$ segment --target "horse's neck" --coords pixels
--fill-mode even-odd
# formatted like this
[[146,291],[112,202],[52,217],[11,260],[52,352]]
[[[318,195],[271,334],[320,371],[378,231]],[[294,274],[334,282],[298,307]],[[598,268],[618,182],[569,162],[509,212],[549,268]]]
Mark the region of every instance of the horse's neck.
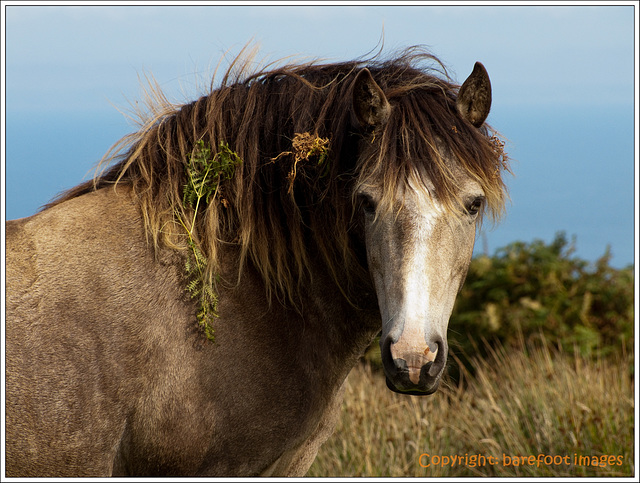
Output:
[[316,271],[308,291],[304,293],[303,312],[304,319],[313,319],[317,320],[320,337],[325,337],[331,351],[336,351],[336,347],[343,347],[344,353],[339,357],[345,357],[354,363],[369,345],[372,339],[380,330],[380,317],[375,292],[361,288],[349,294],[349,301],[345,296],[332,277],[326,270],[326,263],[319,261],[314,264]]
[[[296,307],[282,303],[275,297],[268,304],[264,284],[251,265],[243,272],[240,285],[226,292],[221,301],[221,308],[230,303],[235,307],[244,309],[245,314],[238,314],[237,321],[248,332],[260,331],[267,339],[280,341],[280,350],[290,351],[292,359],[312,365],[317,364],[321,367],[331,367],[337,373],[350,370],[380,329],[380,318],[374,292],[368,293],[360,292],[347,301],[320,257],[311,261],[312,278],[303,287]],[[232,248],[224,258],[228,260],[236,259]],[[219,324],[227,323],[222,319]],[[226,316],[221,311],[221,318]]]

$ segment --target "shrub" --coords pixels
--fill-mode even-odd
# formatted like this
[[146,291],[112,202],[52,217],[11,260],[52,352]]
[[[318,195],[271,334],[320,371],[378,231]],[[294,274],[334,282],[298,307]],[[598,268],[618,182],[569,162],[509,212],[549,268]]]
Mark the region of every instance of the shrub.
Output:
[[450,322],[449,338],[453,347],[458,346],[465,353],[483,351],[473,346],[474,341],[486,340],[491,346],[496,340],[507,346],[513,345],[521,336],[528,344],[542,335],[549,341],[569,352],[576,350],[582,355],[605,356],[620,350],[633,353],[634,286],[632,266],[619,270],[609,266],[611,256],[609,250],[592,265],[573,256],[575,249],[575,236],[570,244],[564,233],[560,231],[549,245],[537,239],[531,243],[516,242],[498,250],[494,257],[480,256],[472,260],[465,284],[457,300]]

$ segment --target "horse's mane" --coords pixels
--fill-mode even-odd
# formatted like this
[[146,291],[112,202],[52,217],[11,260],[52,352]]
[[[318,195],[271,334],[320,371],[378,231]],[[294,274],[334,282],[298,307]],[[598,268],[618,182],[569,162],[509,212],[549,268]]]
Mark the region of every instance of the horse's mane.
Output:
[[[240,273],[247,262],[253,264],[263,278],[269,293],[295,303],[302,282],[309,277],[312,257],[320,256],[345,294],[362,267],[351,242],[355,207],[354,186],[383,180],[383,204],[389,205],[396,188],[425,172],[435,186],[435,194],[453,213],[462,208],[455,196],[455,177],[441,155],[443,145],[483,187],[487,200],[485,212],[495,219],[502,214],[506,195],[501,172],[509,167],[500,142],[487,127],[480,130],[461,118],[456,109],[457,85],[450,80],[440,60],[418,48],[411,48],[388,60],[372,59],[338,63],[317,63],[293,64],[247,74],[251,61],[235,60],[219,86],[192,103],[176,106],[169,104],[159,90],[151,88],[151,114],[142,120],[140,130],[120,140],[101,163],[108,166],[96,178],[62,194],[44,209],[91,191],[118,183],[129,185],[138,200],[148,236],[155,246],[186,247],[186,228],[192,231],[194,242],[208,261],[209,281],[221,272],[220,247],[226,243],[239,249]],[[185,204],[186,167],[200,139],[216,155],[224,142],[242,161],[230,178],[219,183],[214,197],[206,204],[201,205],[195,219],[193,206]],[[379,132],[361,132],[355,128],[351,112],[353,78],[366,66],[393,106],[389,120]],[[326,156],[298,157],[294,143],[302,137],[327,143]],[[356,159],[363,145],[365,154]]]

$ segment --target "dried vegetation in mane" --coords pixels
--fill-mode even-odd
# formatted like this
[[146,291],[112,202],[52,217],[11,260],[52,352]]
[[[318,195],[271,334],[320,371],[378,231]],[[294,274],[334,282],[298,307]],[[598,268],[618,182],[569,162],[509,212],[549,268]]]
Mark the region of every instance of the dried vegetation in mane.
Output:
[[[180,106],[171,105],[156,87],[149,90],[150,110],[139,131],[121,140],[104,159],[109,166],[95,180],[69,191],[51,204],[117,183],[129,185],[137,197],[149,238],[155,244],[188,250],[189,238],[206,259],[206,281],[211,284],[221,272],[220,248],[224,245],[237,247],[240,258],[239,272],[249,262],[262,274],[268,294],[295,303],[302,283],[310,277],[311,258],[320,257],[346,295],[362,271],[351,238],[357,201],[352,193],[359,184],[381,183],[387,205],[398,185],[427,174],[435,187],[435,195],[454,213],[462,208],[455,194],[455,176],[441,154],[443,145],[482,186],[487,198],[486,211],[495,218],[502,213],[506,194],[501,174],[508,164],[500,142],[487,128],[477,129],[460,117],[456,110],[457,86],[449,80],[441,63],[433,56],[415,47],[392,59],[323,64],[288,65],[248,74],[251,62],[236,59],[218,87],[196,101]],[[242,160],[224,181],[219,173],[210,173],[217,180],[214,194],[196,206],[185,202],[184,191],[188,181],[187,166],[200,142],[216,157],[224,145]],[[393,106],[389,120],[379,132],[362,132],[354,127],[352,111],[353,79],[366,66]]]

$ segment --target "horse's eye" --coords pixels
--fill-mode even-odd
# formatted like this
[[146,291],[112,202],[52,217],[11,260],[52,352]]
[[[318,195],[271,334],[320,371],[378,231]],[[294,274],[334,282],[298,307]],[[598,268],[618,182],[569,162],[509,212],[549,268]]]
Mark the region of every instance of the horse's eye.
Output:
[[364,212],[370,214],[374,214],[376,210],[375,202],[374,202],[370,196],[361,193],[360,197],[361,205]]
[[481,209],[484,201],[484,197],[476,197],[467,207],[467,212],[471,215],[476,215]]

